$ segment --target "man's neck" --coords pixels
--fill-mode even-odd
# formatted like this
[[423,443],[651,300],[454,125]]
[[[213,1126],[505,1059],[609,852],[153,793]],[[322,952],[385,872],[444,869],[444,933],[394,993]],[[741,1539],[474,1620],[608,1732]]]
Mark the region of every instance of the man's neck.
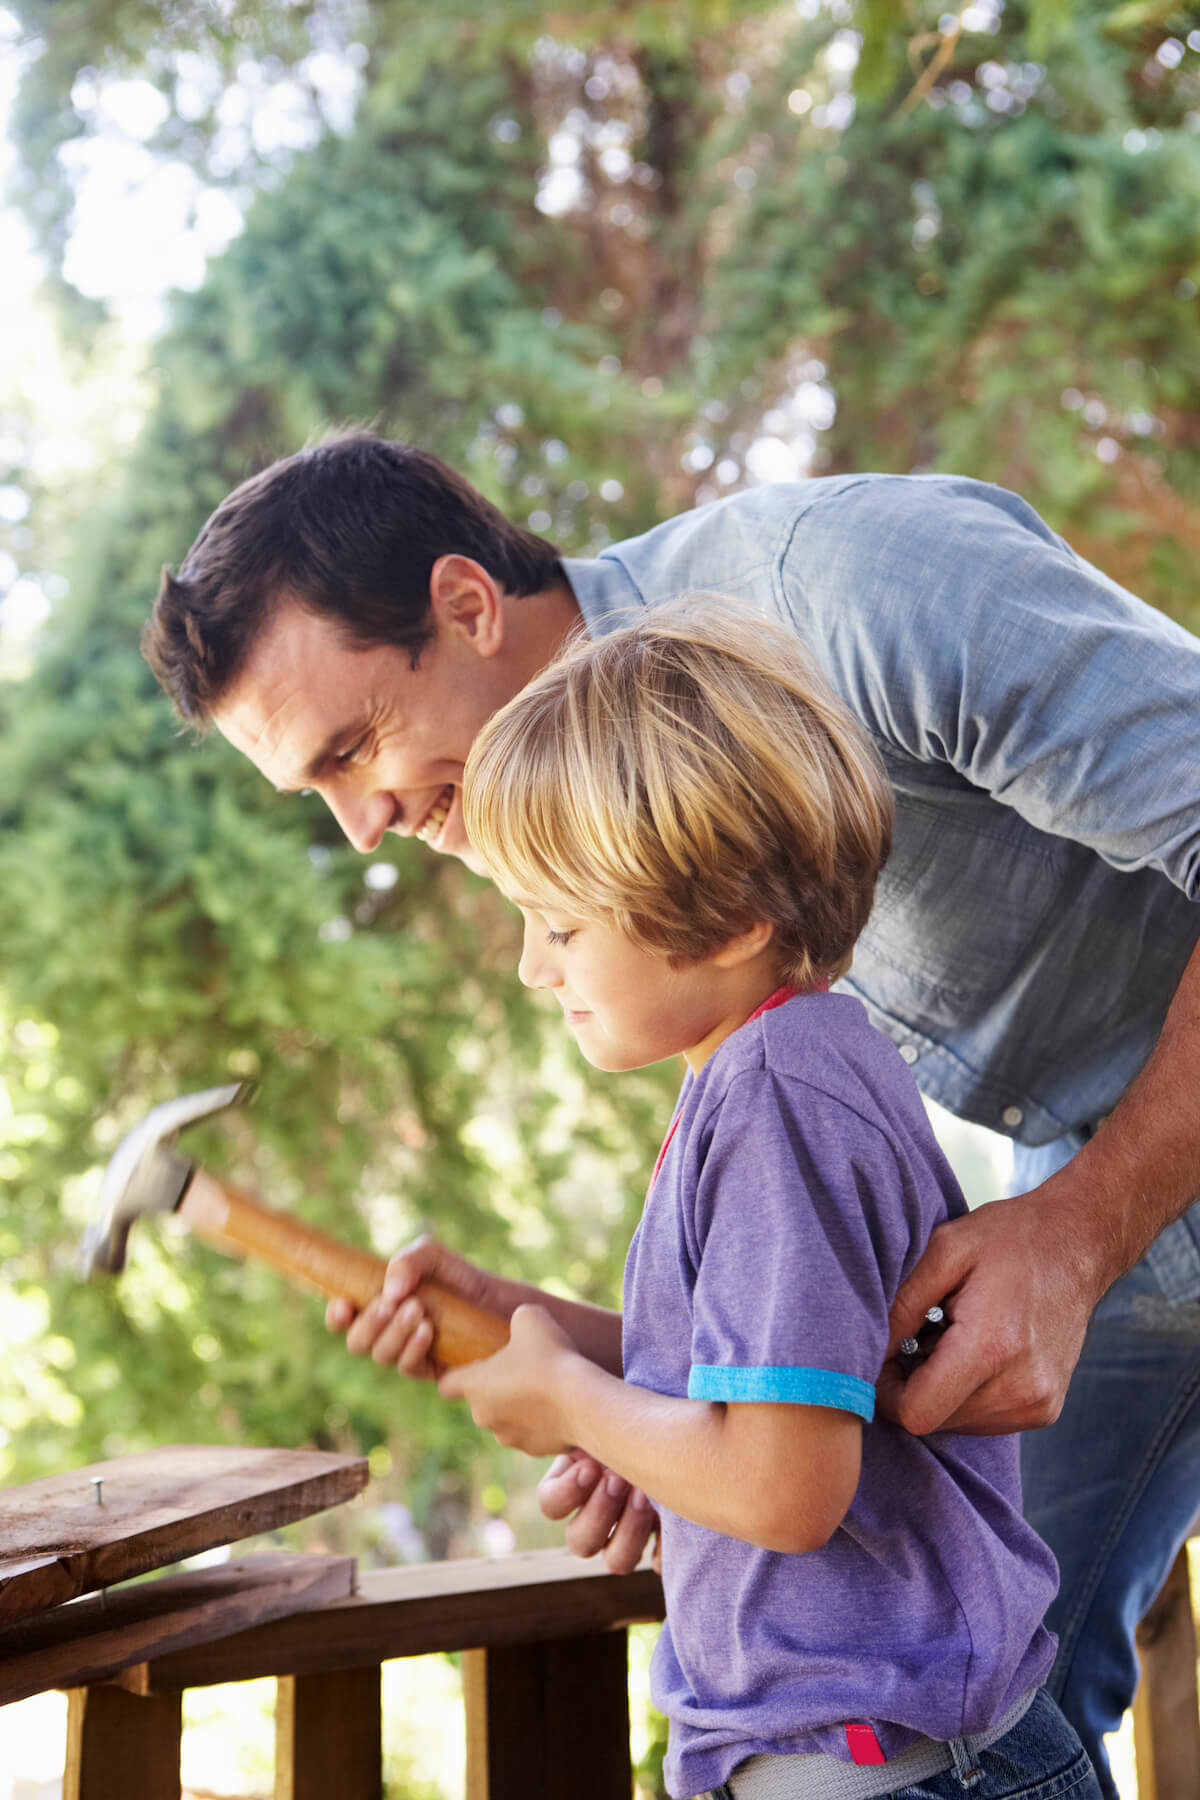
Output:
[[514,667],[519,671],[522,686],[558,655],[573,632],[581,630],[584,624],[583,615],[571,587],[565,579],[525,597],[505,594],[504,600],[506,615],[505,636],[511,652]]

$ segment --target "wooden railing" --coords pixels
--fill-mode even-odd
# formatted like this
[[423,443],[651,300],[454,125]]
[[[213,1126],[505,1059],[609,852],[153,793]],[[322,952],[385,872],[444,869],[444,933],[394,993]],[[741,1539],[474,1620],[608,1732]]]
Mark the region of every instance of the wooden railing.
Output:
[[1197,1694],[1197,1635],[1190,1588],[1187,1544],[1179,1552],[1165,1586],[1139,1625],[1137,1635],[1141,1675],[1133,1711],[1138,1800],[1200,1800],[1200,1709]]
[[[275,1800],[380,1800],[382,1792],[380,1666],[385,1660],[461,1650],[467,1755],[466,1800],[629,1800],[631,1792],[626,1626],[662,1618],[662,1586],[649,1569],[618,1577],[556,1550],[507,1557],[364,1573],[354,1593],[324,1601],[318,1607],[177,1651],[168,1646],[69,1694],[65,1800],[179,1800],[182,1696],[184,1689],[271,1676],[277,1679]],[[1200,1793],[1200,1713],[1197,1708],[1196,1646],[1185,1551],[1138,1633],[1143,1672],[1134,1719],[1140,1800],[1196,1800]],[[191,1582],[199,1594],[208,1571],[153,1584],[164,1593],[173,1586],[172,1615]],[[268,1555],[247,1559],[246,1581],[261,1595]],[[231,1577],[221,1582],[227,1604]]]
[[155,1656],[69,1695],[66,1800],[179,1800],[181,1694],[188,1688],[274,1676],[277,1689],[275,1800],[380,1800],[382,1792],[380,1664],[394,1658],[461,1650],[467,1751],[467,1800],[631,1800],[626,1626],[662,1618],[662,1584],[650,1569],[615,1577],[558,1550],[364,1573],[354,1595],[185,1650]]

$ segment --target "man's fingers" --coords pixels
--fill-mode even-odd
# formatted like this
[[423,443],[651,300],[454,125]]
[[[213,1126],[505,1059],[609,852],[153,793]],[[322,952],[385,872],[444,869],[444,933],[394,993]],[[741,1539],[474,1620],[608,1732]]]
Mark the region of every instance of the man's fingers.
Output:
[[949,1421],[980,1387],[980,1370],[968,1333],[951,1325],[942,1335],[929,1357],[904,1378],[895,1362],[885,1365],[886,1377],[876,1388],[881,1410],[918,1436],[947,1427]]
[[955,1239],[943,1236],[946,1226],[939,1226],[934,1232],[920,1261],[898,1291],[891,1310],[888,1355],[894,1356],[904,1340],[916,1336],[930,1307],[944,1303],[956,1288],[964,1273],[961,1256],[951,1254],[955,1249]]

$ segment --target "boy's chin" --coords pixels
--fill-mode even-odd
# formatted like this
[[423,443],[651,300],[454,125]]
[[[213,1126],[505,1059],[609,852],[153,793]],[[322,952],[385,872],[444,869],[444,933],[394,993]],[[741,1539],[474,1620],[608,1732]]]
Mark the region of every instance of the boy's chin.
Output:
[[581,1053],[591,1066],[603,1072],[614,1073],[628,1072],[638,1069],[652,1066],[654,1062],[670,1058],[647,1058],[633,1054],[624,1054],[614,1049],[590,1051],[579,1044]]

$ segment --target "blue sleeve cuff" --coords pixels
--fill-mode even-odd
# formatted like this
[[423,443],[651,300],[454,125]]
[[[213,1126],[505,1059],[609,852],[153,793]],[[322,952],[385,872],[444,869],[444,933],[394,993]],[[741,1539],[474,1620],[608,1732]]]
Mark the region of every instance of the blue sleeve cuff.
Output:
[[868,1422],[874,1417],[874,1385],[856,1377],[824,1369],[772,1366],[738,1367],[708,1365],[692,1365],[689,1376],[688,1397],[719,1402],[777,1402],[818,1405],[853,1412]]

